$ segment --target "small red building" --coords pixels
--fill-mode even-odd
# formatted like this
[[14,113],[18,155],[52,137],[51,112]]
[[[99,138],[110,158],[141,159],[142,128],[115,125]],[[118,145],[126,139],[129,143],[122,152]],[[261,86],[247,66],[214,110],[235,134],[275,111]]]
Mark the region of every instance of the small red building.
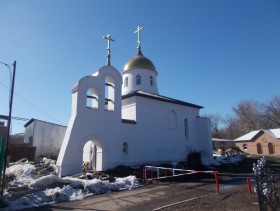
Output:
[[276,154],[280,155],[280,128],[276,129],[263,129],[255,131],[253,131],[242,136],[234,140],[236,142],[236,146],[240,148],[243,151],[247,153],[253,154],[270,155]]

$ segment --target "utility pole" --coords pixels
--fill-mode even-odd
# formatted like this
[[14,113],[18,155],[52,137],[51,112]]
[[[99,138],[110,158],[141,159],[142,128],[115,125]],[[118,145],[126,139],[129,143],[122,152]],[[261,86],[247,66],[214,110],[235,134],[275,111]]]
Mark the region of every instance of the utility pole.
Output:
[[12,82],[11,87],[9,103],[9,111],[7,127],[6,140],[4,155],[4,156],[3,175],[1,191],[1,196],[3,196],[4,188],[5,184],[5,173],[7,165],[8,160],[7,159],[9,152],[10,133],[11,122],[12,108],[13,103],[14,85],[15,81],[16,65],[16,61],[14,61],[13,66]]

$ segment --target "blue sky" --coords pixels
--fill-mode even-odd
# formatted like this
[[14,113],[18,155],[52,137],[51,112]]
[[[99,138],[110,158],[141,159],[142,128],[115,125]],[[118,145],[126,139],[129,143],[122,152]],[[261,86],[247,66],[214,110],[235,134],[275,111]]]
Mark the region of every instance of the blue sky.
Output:
[[[115,41],[111,46],[112,56],[111,61],[113,66],[121,72],[126,62],[136,54],[137,36],[133,33],[138,25],[143,26],[141,37],[142,53],[153,61],[159,74],[158,79],[159,94],[203,106],[201,113],[219,113],[223,115],[232,114],[232,107],[236,105],[243,100],[252,99],[263,103],[269,101],[273,96],[280,95],[279,83],[280,69],[280,0],[182,0],[143,0],[139,1],[129,0],[116,1],[112,0],[103,1],[91,0],[50,0],[46,1],[26,0],[0,0],[0,61],[10,64],[16,59],[17,67],[14,102],[12,115],[18,117],[35,118],[60,124],[67,125],[70,117],[71,107],[71,88],[80,78],[89,75],[102,66],[106,64],[106,48],[108,43],[101,37],[110,33]],[[4,87],[9,85],[9,75],[6,67],[0,64],[0,114],[8,115],[8,89]],[[12,125],[12,133],[23,132],[23,122],[13,120]]]

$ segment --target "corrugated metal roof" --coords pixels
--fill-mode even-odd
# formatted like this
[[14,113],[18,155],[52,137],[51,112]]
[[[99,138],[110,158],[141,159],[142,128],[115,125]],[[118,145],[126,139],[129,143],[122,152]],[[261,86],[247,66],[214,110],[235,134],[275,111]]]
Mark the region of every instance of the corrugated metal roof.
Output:
[[258,133],[262,131],[267,133],[279,139],[280,139],[280,128],[276,129],[264,129],[253,131],[250,132],[234,140],[235,141],[249,141],[253,139]]
[[212,141],[223,142],[231,142],[234,140],[224,139],[216,138],[212,138]]
[[36,121],[44,122],[50,124],[58,125],[59,126],[66,127],[68,126],[60,125],[58,124],[45,121],[33,118],[29,120],[24,126],[25,128],[33,122]]
[[270,133],[277,138],[280,138],[280,128],[276,129],[272,129],[264,130],[269,133]]

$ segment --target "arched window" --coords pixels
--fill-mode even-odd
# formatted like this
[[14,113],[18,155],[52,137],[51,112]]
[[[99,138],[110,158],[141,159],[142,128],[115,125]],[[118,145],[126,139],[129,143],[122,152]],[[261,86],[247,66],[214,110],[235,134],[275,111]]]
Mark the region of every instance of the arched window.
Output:
[[154,86],[154,83],[153,76],[150,76],[150,85],[153,86]]
[[268,143],[268,150],[269,154],[274,154],[274,148],[272,143]]
[[184,123],[185,137],[188,138],[189,136],[189,130],[188,126],[189,128],[188,123],[188,119],[186,119],[188,118],[184,119]]
[[176,129],[177,127],[177,116],[175,111],[169,111],[168,120],[168,127],[171,129]]
[[105,83],[105,110],[115,111],[114,110],[115,93],[115,89],[114,80],[112,77],[108,76],[107,78],[106,76]]
[[128,154],[128,146],[127,142],[124,142],[122,148],[123,156],[127,156]]
[[262,145],[259,143],[257,143],[256,147],[257,145],[257,152],[258,154],[262,154]]
[[98,108],[98,95],[96,89],[93,88],[89,88],[87,92],[87,100],[86,104],[87,108],[99,109]]
[[141,77],[142,76],[138,75],[136,77],[136,85],[141,85]]
[[128,77],[125,77],[125,80],[124,87],[128,87]]

